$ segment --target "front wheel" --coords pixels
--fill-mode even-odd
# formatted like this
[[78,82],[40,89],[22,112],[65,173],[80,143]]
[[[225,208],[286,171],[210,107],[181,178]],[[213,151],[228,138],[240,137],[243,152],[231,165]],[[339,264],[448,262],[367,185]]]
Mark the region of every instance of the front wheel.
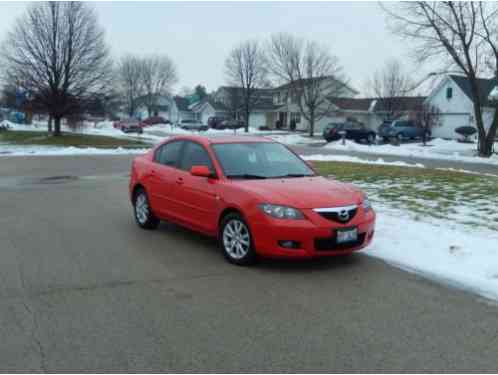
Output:
[[137,223],[141,228],[146,229],[155,229],[158,227],[160,220],[152,213],[149,202],[148,197],[144,189],[139,189],[136,193],[134,199],[134,213],[135,219]]
[[241,215],[237,213],[233,213],[226,216],[222,221],[220,228],[219,242],[225,257],[229,262],[238,265],[248,265],[254,263],[256,256],[249,227]]

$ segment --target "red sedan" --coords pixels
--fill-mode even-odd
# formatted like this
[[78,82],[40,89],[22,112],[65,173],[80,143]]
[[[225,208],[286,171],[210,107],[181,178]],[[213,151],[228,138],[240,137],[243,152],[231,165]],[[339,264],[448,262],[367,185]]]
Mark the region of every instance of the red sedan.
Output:
[[161,220],[168,220],[189,228],[218,238],[224,255],[230,262],[241,265],[252,263],[258,256],[300,258],[306,258],[347,254],[365,247],[371,242],[374,234],[375,214],[365,194],[353,186],[319,176],[312,167],[284,145],[265,138],[242,136],[224,137],[180,136],[171,138],[133,161],[129,188],[136,221],[139,226],[146,229],[155,229]]

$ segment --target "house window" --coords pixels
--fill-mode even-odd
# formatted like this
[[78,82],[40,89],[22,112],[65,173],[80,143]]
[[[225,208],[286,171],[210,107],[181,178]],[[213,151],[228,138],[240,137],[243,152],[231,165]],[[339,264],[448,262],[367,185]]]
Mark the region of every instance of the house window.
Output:
[[275,100],[275,104],[280,104],[281,102],[280,96],[280,92],[277,92],[277,93],[274,98]]
[[448,87],[446,90],[446,97],[449,101],[452,97],[453,92],[452,87]]
[[292,112],[290,117],[290,121],[293,122],[293,121],[297,124],[299,124],[301,120],[301,114],[298,112]]

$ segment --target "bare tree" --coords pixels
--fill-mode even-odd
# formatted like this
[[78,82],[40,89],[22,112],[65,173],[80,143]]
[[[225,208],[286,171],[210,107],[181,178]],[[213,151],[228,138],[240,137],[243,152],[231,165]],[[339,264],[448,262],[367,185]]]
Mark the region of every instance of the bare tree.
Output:
[[400,115],[400,109],[401,97],[408,95],[413,91],[414,84],[409,75],[403,71],[403,67],[399,61],[395,59],[392,59],[387,61],[382,69],[375,71],[368,84],[370,92],[383,109],[384,120],[392,120],[396,118]]
[[228,81],[241,88],[241,99],[245,123],[245,131],[248,132],[250,115],[259,98],[260,89],[266,86],[267,81],[266,78],[267,74],[266,61],[263,50],[260,43],[256,40],[248,40],[235,47],[230,53],[225,62],[225,72]]
[[313,137],[315,123],[324,117],[330,115],[333,111],[332,97],[342,96],[347,87],[346,78],[339,63],[338,58],[332,55],[325,47],[314,41],[307,41],[286,33],[279,33],[272,36],[268,46],[268,60],[271,71],[276,80],[287,83],[288,94],[297,104],[301,114],[309,124],[309,134]]
[[134,115],[138,105],[138,99],[145,94],[143,63],[139,57],[132,55],[125,55],[119,62],[117,70],[117,77],[119,88],[118,90],[121,92],[125,102],[127,114],[131,117]]
[[157,106],[157,100],[160,95],[166,95],[170,93],[173,85],[177,83],[178,79],[177,69],[173,61],[167,56],[161,56],[155,55],[142,58],[141,61],[142,65],[143,83],[145,94],[145,105],[146,105],[149,117],[153,115],[154,108]]
[[422,138],[423,145],[425,146],[427,141],[429,137],[432,133],[433,128],[441,125],[441,112],[438,107],[432,105],[426,102],[419,105],[415,110],[415,121],[416,125],[423,129]]
[[475,123],[478,131],[479,142],[478,147],[479,155],[483,157],[491,157],[495,137],[498,126],[498,102],[491,103],[495,109],[493,121],[488,130],[484,127],[482,108],[487,100],[481,97],[478,82],[479,75],[491,71],[498,83],[498,47],[497,8],[496,4],[469,2],[449,2],[414,2],[397,4],[394,8],[382,6],[391,18],[393,29],[396,33],[414,42],[414,55],[419,63],[431,62],[439,64],[444,72],[455,71],[464,74],[468,80],[472,96]]
[[99,26],[95,10],[84,2],[43,2],[31,5],[25,14],[16,23],[13,29],[8,35],[2,46],[2,58],[6,68],[6,82],[13,82],[36,98],[54,120],[54,135],[61,135],[61,119],[77,111],[82,111],[89,100],[106,92],[111,76],[111,65],[103,31]]

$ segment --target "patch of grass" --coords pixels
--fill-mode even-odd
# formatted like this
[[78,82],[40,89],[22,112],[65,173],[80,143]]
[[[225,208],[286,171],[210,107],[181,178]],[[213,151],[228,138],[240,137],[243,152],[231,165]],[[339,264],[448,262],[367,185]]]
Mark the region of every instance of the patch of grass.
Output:
[[381,204],[395,208],[403,208],[412,212],[416,217],[426,216],[438,219],[450,219],[466,225],[478,225],[497,230],[496,221],[493,214],[498,204],[498,178],[457,172],[422,168],[410,168],[397,166],[377,165],[371,165],[347,162],[315,162],[316,167],[322,175],[333,175],[337,180],[354,183],[366,191],[374,203]]
[[115,148],[119,147],[130,148],[138,148],[149,147],[146,143],[139,141],[103,136],[95,135],[78,134],[70,133],[63,133],[62,136],[55,137],[44,132],[17,131],[0,132],[0,143],[5,143],[17,145],[31,145],[54,146],[70,146],[83,148],[87,147],[104,148]]

